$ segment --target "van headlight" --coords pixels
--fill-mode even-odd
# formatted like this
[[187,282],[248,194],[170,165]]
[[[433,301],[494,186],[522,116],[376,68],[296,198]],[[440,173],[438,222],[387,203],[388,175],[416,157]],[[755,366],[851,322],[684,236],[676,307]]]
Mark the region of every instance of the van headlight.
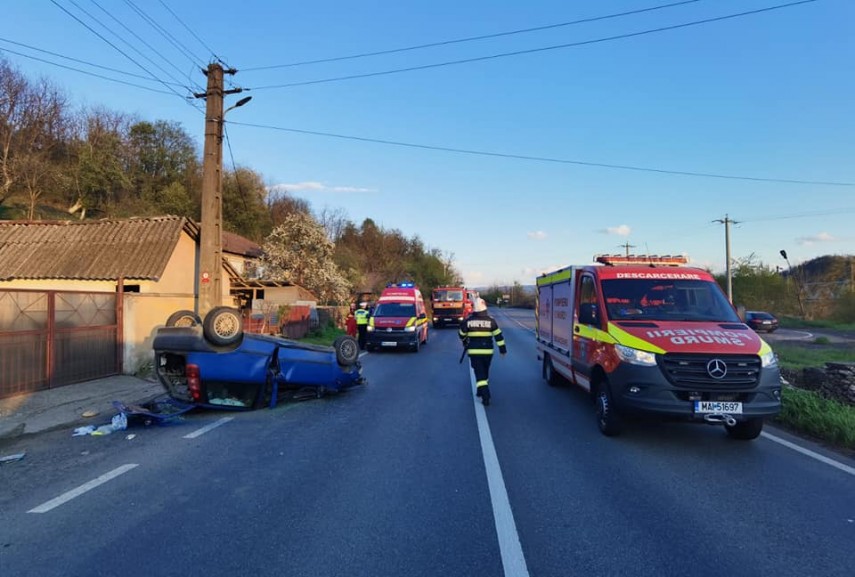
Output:
[[778,361],[777,356],[774,351],[770,351],[762,355],[761,356],[761,367],[764,368],[770,367],[774,367],[778,365]]
[[615,350],[621,361],[636,365],[647,366],[652,366],[656,365],[656,359],[654,353],[643,351],[622,345],[618,344],[615,344]]
[[416,328],[415,326],[407,326],[409,327],[405,327],[404,330],[406,332],[415,332]]
[[371,325],[368,325],[366,329],[368,333],[369,332],[373,332],[375,329],[375,327]]

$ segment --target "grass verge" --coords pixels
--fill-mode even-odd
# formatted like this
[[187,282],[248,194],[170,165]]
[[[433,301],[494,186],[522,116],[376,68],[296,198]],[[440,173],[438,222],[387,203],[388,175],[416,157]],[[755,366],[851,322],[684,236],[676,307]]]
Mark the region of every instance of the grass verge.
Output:
[[778,356],[779,362],[783,368],[800,370],[809,367],[824,367],[826,362],[842,362],[853,361],[853,351],[848,348],[836,348],[817,343],[813,346],[797,345],[791,345],[780,343],[775,345],[773,349]]
[[783,390],[782,412],[775,418],[776,422],[797,432],[806,434],[834,445],[855,452],[855,408],[832,400],[826,399],[810,391],[788,387]]
[[779,322],[781,327],[794,329],[803,328],[822,328],[839,330],[844,331],[855,331],[855,323],[846,323],[828,320],[805,320],[792,317],[780,317]]
[[332,325],[327,325],[324,327],[310,331],[306,337],[299,339],[300,341],[306,343],[331,346],[334,340],[338,337],[347,334],[344,330],[338,328]]

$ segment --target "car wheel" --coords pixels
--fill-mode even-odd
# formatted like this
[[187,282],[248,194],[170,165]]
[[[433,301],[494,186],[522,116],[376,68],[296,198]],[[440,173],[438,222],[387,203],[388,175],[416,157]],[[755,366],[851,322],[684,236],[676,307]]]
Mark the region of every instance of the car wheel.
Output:
[[336,338],[333,343],[333,348],[335,349],[336,359],[339,365],[344,366],[350,366],[356,363],[359,357],[359,348],[358,341],[350,336],[344,335]]
[[412,346],[412,352],[417,353],[420,351],[420,347],[421,341],[419,337],[417,335],[415,342]]
[[202,324],[201,318],[194,311],[186,310],[179,310],[169,316],[166,322],[166,327],[194,327]]
[[622,431],[622,421],[614,405],[608,381],[604,380],[597,386],[596,401],[596,414],[598,427],[603,435],[608,436],[616,436]]
[[214,345],[225,346],[237,343],[243,335],[242,318],[239,311],[231,307],[221,306],[211,309],[204,319],[203,330],[205,338]]
[[749,420],[738,422],[734,426],[725,425],[725,429],[727,433],[731,438],[741,440],[752,440],[757,438],[762,431],[763,425],[763,419],[749,419]]
[[559,376],[555,371],[550,358],[547,356],[545,356],[543,366],[543,376],[549,386],[554,387],[560,385]]

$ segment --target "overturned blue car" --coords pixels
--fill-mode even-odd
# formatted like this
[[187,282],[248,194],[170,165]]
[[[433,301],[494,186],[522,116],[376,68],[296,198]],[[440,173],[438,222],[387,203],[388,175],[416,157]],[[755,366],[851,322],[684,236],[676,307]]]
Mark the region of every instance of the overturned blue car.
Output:
[[158,378],[171,398],[203,407],[245,409],[274,406],[286,391],[297,391],[319,397],[329,392],[338,392],[363,383],[358,344],[353,337],[341,336],[330,346],[307,344],[277,336],[245,333],[239,311],[230,307],[216,307],[207,314],[203,322],[191,311],[180,311],[170,316],[166,326],[158,329],[153,342],[155,369]]

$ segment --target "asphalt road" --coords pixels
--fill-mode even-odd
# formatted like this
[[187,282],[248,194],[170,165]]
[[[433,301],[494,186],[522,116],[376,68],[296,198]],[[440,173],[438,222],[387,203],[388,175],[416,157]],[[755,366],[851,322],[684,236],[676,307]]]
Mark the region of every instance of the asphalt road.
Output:
[[[368,385],[345,394],[247,413],[203,412],[167,426],[127,430],[137,436],[70,437],[68,432],[51,433],[29,441],[27,459],[0,467],[0,574],[17,576],[255,575],[324,576],[444,576],[703,575],[855,576],[855,463],[776,432],[749,443],[730,440],[721,428],[699,425],[633,423],[621,438],[604,438],[595,427],[592,408],[580,390],[545,386],[524,311],[494,311],[508,340],[509,355],[494,360],[491,382],[494,403],[486,409],[473,400],[469,369],[458,363],[460,348],[454,329],[436,330],[420,353],[370,353],[363,358]],[[822,461],[781,444],[778,439],[795,443],[833,460]]]

